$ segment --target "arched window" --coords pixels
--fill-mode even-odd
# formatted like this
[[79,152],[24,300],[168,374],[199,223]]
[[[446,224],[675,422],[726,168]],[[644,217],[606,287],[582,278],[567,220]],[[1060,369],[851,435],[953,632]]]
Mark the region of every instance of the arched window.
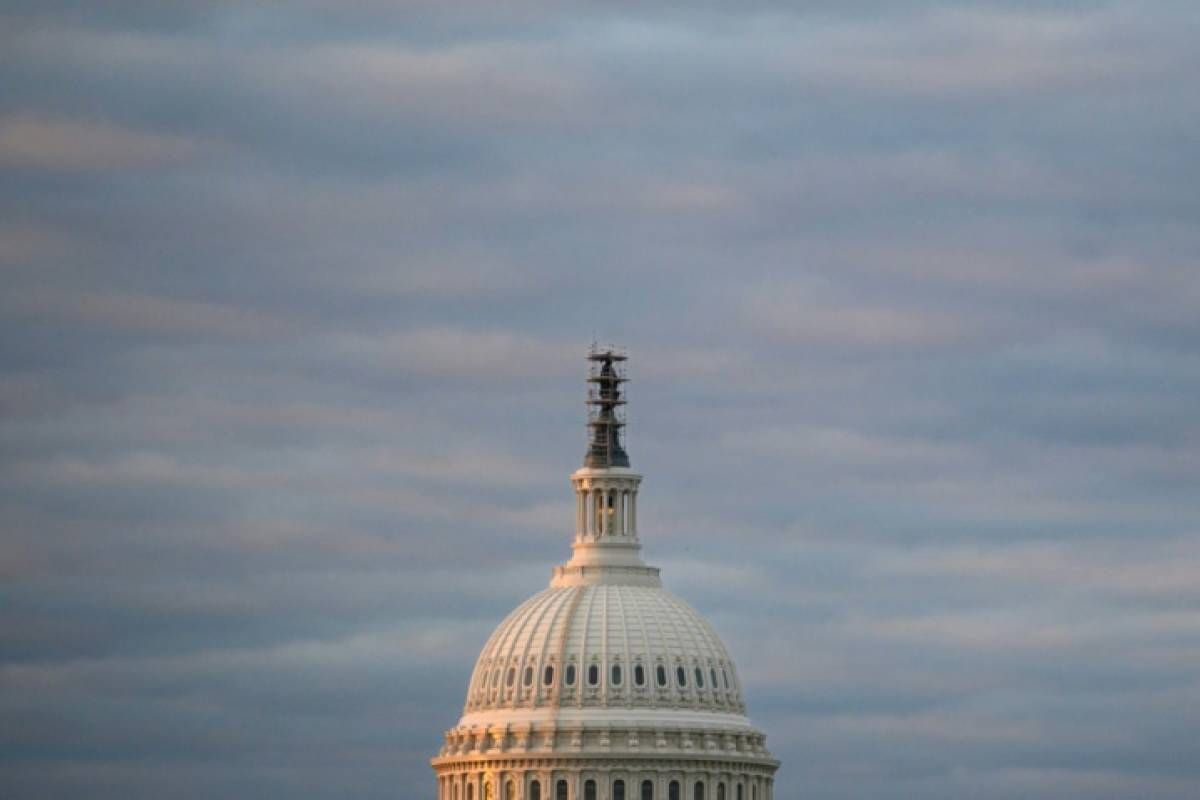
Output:
[[678,666],[676,674],[678,687],[685,688],[687,684],[687,676],[684,667]]
[[500,683],[501,674],[501,670],[502,669],[498,668],[494,671],[491,683],[493,687],[499,687]]
[[505,785],[504,796],[504,800],[516,800],[516,793],[515,786],[512,780],[508,780]]
[[575,683],[576,677],[576,669],[574,664],[568,664],[565,670],[565,684],[572,687]]
[[459,787],[456,783],[453,787],[453,800],[458,800],[460,795],[459,792]]
[[557,782],[556,789],[556,800],[568,800],[568,784],[566,780],[561,779]]
[[710,668],[711,685],[714,689],[718,688],[718,682],[715,668]]
[[634,668],[634,675],[635,685],[640,686],[645,686],[645,671],[643,665],[637,664]]
[[507,674],[506,681],[506,687],[512,687],[515,680],[515,668],[510,667]]
[[597,664],[591,664],[588,668],[587,678],[589,686],[596,686],[599,682],[599,669]]
[[679,782],[674,780],[669,783],[668,792],[668,800],[680,800],[680,786]]
[[705,800],[705,788],[703,782],[697,781],[694,785],[693,796],[693,800]]
[[622,670],[620,664],[613,664],[611,670],[611,684],[614,686],[620,686],[622,681]]
[[612,788],[612,800],[625,800],[625,781],[618,779],[614,781]]
[[752,783],[751,790],[751,800],[757,800],[758,795],[757,792],[757,785]]
[[[723,684],[725,689],[729,689],[730,687],[727,671],[722,667],[722,672]],[[741,798],[738,799],[741,800]]]
[[597,800],[596,783],[594,780],[588,779],[584,785],[584,800]]
[[726,788],[724,782],[719,782],[717,789],[717,800],[726,800]]
[[466,800],[474,800],[474,783],[468,782],[466,786],[466,792],[465,794]]
[[532,685],[533,681],[534,671],[532,666],[527,666],[524,671],[523,682],[524,686],[528,687]]
[[529,795],[530,800],[541,800],[541,792],[540,781],[534,780],[530,782]]
[[696,682],[697,688],[704,688],[704,678],[702,669],[700,667],[696,667],[694,671]]
[[736,800],[744,800],[743,793],[743,785],[740,783],[738,783],[736,789]]
[[547,665],[544,670],[544,674],[543,681],[544,685],[549,686],[553,684],[554,674],[554,667],[550,665]]
[[654,800],[654,783],[650,780],[643,780],[641,787],[640,800]]
[[656,671],[657,683],[659,687],[665,687],[667,684],[667,676],[666,671],[663,665],[658,665]]

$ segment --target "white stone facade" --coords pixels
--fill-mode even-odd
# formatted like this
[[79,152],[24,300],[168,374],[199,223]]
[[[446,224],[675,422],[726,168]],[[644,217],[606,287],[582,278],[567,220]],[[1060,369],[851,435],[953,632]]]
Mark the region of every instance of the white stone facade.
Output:
[[765,747],[765,738],[746,717],[740,682],[732,658],[710,625],[685,602],[662,588],[658,570],[641,561],[636,502],[642,477],[626,467],[583,468],[572,475],[577,501],[573,558],[553,571],[550,587],[521,604],[495,630],[483,648],[472,675],[463,714],[432,763],[437,774],[439,800],[772,800],[773,777],[778,764]]

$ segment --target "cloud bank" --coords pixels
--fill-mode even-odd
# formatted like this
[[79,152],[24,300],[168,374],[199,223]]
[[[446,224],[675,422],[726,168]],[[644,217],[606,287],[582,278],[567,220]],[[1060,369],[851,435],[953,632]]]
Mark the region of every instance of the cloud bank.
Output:
[[1199,681],[1200,269],[1196,72],[1200,16],[1193,4],[867,2],[811,5],[686,3],[205,3],[6,3],[0,10],[0,264],[6,283],[0,298],[0,794],[7,798],[417,798],[435,789],[426,761],[457,717],[474,658],[491,628],[568,556],[571,472],[584,453],[582,355],[593,336],[627,345],[632,355],[629,453],[647,478],[641,503],[648,561],[712,620],[738,658],[751,710],[782,762],[778,798],[1191,798],[1200,779]]

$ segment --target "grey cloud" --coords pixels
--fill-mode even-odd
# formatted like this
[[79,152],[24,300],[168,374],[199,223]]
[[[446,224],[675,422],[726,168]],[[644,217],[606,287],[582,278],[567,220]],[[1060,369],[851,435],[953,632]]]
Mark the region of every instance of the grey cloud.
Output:
[[849,2],[796,9],[776,3],[541,4],[308,2],[293,5],[8,3],[1,13],[0,191],[0,456],[1,704],[0,791],[7,797],[415,797],[433,786],[426,760],[458,713],[473,657],[489,630],[569,553],[570,473],[583,453],[582,352],[594,336],[631,347],[629,452],[646,477],[641,511],[647,558],[714,623],[736,654],[753,713],[783,761],[778,797],[1186,798],[1195,786],[1195,730],[1197,450],[1196,193],[1193,4]]

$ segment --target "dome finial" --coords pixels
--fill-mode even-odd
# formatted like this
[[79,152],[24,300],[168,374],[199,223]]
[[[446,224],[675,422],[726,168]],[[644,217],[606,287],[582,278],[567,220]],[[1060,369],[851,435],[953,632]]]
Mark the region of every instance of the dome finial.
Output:
[[621,396],[620,384],[628,382],[620,363],[627,360],[627,356],[611,346],[602,348],[593,343],[588,355],[590,364],[588,382],[594,385],[589,389],[587,402],[589,407],[588,424],[591,433],[589,447],[584,460],[584,468],[630,467],[629,458],[621,445],[620,432],[625,423],[620,408],[626,402]]

